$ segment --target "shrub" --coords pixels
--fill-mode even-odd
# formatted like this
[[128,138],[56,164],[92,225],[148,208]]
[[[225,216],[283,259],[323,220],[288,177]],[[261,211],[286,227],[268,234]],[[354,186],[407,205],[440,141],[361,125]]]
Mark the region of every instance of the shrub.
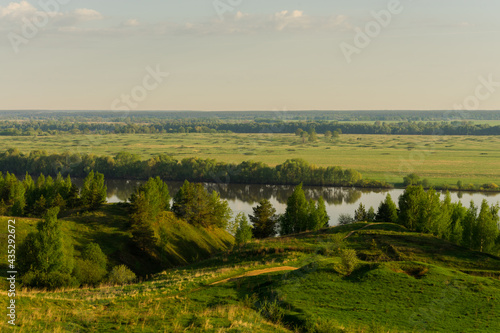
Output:
[[136,275],[126,266],[124,265],[114,266],[113,268],[109,274],[108,278],[108,282],[111,284],[116,284],[120,285],[125,284],[132,282],[136,279]]
[[341,251],[341,257],[340,255],[341,261],[341,268],[343,272],[345,275],[349,275],[353,272],[356,267],[358,263],[358,260],[355,249],[346,249]]
[[74,274],[77,280],[83,285],[90,285],[95,286],[99,284],[103,279],[107,273],[105,268],[104,268],[94,261],[78,259],[75,266],[74,270]]
[[264,302],[260,311],[263,315],[272,321],[272,322],[279,323],[281,322],[284,316],[285,312],[279,305],[279,303],[275,300],[272,302],[268,301],[264,301]]
[[348,214],[340,214],[338,220],[339,225],[347,225],[352,223],[355,222],[355,219],[351,216]]

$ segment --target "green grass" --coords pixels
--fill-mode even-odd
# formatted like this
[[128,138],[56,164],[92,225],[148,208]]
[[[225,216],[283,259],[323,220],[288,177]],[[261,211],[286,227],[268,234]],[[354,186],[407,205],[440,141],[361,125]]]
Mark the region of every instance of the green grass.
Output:
[[[145,276],[159,271],[157,260],[146,256],[135,247],[132,241],[132,235],[129,230],[129,221],[126,210],[122,204],[105,204],[98,211],[90,212],[71,211],[59,217],[64,234],[71,238],[75,251],[75,255],[79,256],[81,249],[87,244],[91,242],[97,243],[108,258],[110,267],[121,264],[125,264],[133,270],[139,276]],[[167,229],[167,245],[161,259],[163,267],[174,267],[187,264],[210,257],[215,253],[226,250],[233,245],[233,237],[223,230],[216,228],[209,230],[195,227],[183,221],[179,221]],[[36,231],[36,224],[40,219],[16,218],[16,243],[18,247],[30,231]],[[1,269],[0,274],[2,280],[0,286],[7,286],[3,278],[6,274],[7,251],[1,251],[0,256]],[[0,217],[0,230],[7,230],[8,217]],[[6,248],[6,236],[2,236],[0,244]]]
[[91,153],[99,155],[113,155],[121,151],[139,154],[143,159],[158,154],[170,154],[179,159],[189,157],[212,158],[220,161],[237,163],[247,160],[261,161],[273,166],[282,163],[289,158],[302,158],[313,164],[320,166],[338,165],[347,168],[352,168],[361,172],[365,178],[387,181],[393,183],[401,183],[403,176],[413,172],[429,180],[431,184],[438,185],[444,184],[455,185],[458,180],[462,180],[464,184],[500,183],[500,136],[439,136],[357,135],[342,135],[338,141],[327,141],[321,134],[317,143],[302,143],[301,139],[291,134],[177,134],[83,135],[67,135],[43,137],[2,137],[2,148],[16,147],[25,153],[37,149],[44,149],[50,152],[72,152]]
[[[146,281],[128,286],[104,286],[100,288],[65,290],[53,292],[24,291],[19,296],[19,327],[14,331],[61,331],[101,332],[110,331],[145,332],[403,332],[431,331],[452,332],[499,332],[500,326],[500,258],[466,249],[428,235],[410,232],[398,225],[357,223],[352,225],[331,228],[284,237],[256,241],[184,267],[172,269],[155,275]],[[345,276],[340,268],[339,247],[356,249],[360,262],[352,274]],[[241,276],[245,273],[279,266],[293,266],[299,270],[287,272],[271,272],[255,276]],[[103,228],[114,228],[120,223],[102,220]],[[233,278],[224,283],[211,284],[227,278]],[[7,298],[3,291],[2,300]]]

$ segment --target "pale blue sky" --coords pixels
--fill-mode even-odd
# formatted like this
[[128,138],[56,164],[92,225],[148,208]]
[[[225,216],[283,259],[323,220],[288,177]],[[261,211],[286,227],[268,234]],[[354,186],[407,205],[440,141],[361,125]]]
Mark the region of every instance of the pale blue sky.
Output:
[[[450,109],[474,94],[482,76],[500,82],[500,0],[400,0],[401,13],[392,15],[391,22],[372,38],[370,44],[352,56],[349,64],[340,47],[341,43],[353,44],[357,31],[376,21],[370,12],[387,10],[390,0],[310,0],[306,1],[264,0],[216,0],[222,3],[237,4],[219,17],[212,0],[107,0],[95,1],[72,0],[47,16],[39,4],[52,1],[0,1],[0,109],[110,110],[114,104],[123,106],[122,96],[141,89],[149,66],[171,74],[139,100],[133,100],[133,110],[289,110],[412,109]],[[487,98],[481,98],[478,109],[500,109],[500,87],[495,86]],[[47,17],[48,21],[29,36],[22,30],[35,17]]]

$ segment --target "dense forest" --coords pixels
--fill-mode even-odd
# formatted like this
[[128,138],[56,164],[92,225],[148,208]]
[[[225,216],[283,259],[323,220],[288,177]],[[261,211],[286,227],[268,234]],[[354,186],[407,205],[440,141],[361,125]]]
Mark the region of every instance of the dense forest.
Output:
[[448,191],[442,200],[441,195],[432,188],[426,191],[422,186],[410,185],[398,199],[398,205],[394,202],[389,194],[386,197],[385,201],[381,202],[377,211],[371,206],[368,210],[362,202],[352,216],[341,216],[339,223],[348,224],[356,221],[377,222],[389,222],[401,224],[409,230],[423,233],[427,233],[477,251],[498,254],[500,247],[500,218],[498,205],[490,205],[484,199],[479,207],[471,200],[468,208],[460,202],[454,204]]
[[261,162],[246,161],[239,164],[224,163],[211,159],[186,158],[179,161],[168,155],[159,155],[143,161],[138,155],[125,152],[118,153],[115,157],[65,153],[61,154],[48,154],[43,151],[34,151],[28,154],[21,153],[16,149],[10,149],[0,154],[0,171],[22,175],[27,172],[31,174],[42,174],[54,176],[60,173],[64,176],[69,175],[80,178],[84,178],[93,170],[102,174],[108,179],[133,179],[146,180],[151,177],[159,176],[164,180],[228,183],[295,185],[301,183],[309,185],[350,186],[382,188],[388,188],[392,186],[384,182],[364,179],[360,173],[352,169],[343,169],[337,166],[327,167],[316,167],[301,159],[292,159],[274,167],[269,166]]
[[159,120],[152,123],[142,123],[138,121],[125,122],[80,122],[58,121],[38,121],[32,120],[24,122],[10,121],[0,121],[0,136],[23,136],[46,135],[75,134],[144,134],[167,133],[279,133],[295,133],[300,130],[310,131],[314,129],[318,134],[325,134],[329,132],[336,132],[348,134],[436,135],[500,135],[500,125],[494,126],[487,124],[475,124],[471,121],[433,122],[414,121],[396,122],[390,122],[376,121],[372,123],[358,122],[316,121],[275,121],[271,120],[253,121],[196,120],[184,119],[180,120]]
[[[24,112],[0,112],[0,135],[7,136],[57,135],[62,134],[112,134],[187,133],[293,133],[300,129],[307,131],[314,129],[319,134],[336,131],[347,134],[383,134],[406,135],[500,135],[500,126],[488,125],[485,120],[500,120],[500,112],[477,111],[473,113],[463,113],[455,111],[397,112],[382,111],[362,112],[287,112],[248,112],[243,113],[231,112],[216,112],[212,113],[194,112],[138,112],[121,114],[114,112],[95,113],[91,112],[68,112],[56,113],[39,111],[30,113]],[[477,125],[472,121],[483,121]]]

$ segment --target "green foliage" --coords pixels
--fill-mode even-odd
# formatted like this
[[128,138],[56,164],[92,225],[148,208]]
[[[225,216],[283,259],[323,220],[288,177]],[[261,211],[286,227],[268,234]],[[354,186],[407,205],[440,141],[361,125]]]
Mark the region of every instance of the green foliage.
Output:
[[294,190],[294,191],[287,201],[287,207],[283,216],[280,220],[280,234],[285,235],[300,232],[306,230],[306,225],[308,218],[308,212],[309,208],[308,203],[305,197],[305,194],[302,188],[302,184],[297,185]]
[[408,175],[403,178],[403,184],[406,186],[419,185],[421,184],[421,180],[420,178],[417,174],[413,173]]
[[255,238],[260,239],[274,236],[276,233],[276,228],[278,220],[276,213],[276,209],[272,205],[267,199],[262,199],[257,206],[253,208],[253,215],[249,215],[249,218],[253,225],[252,231]]
[[340,253],[340,260],[341,258],[340,267],[341,271],[346,275],[350,275],[355,269],[358,264],[359,261],[357,257],[356,251],[353,249],[343,249]]
[[342,213],[342,214],[339,215],[338,221],[339,225],[346,225],[351,224],[357,221],[351,216],[352,215]]
[[83,285],[97,285],[102,282],[107,272],[106,268],[107,264],[107,257],[102,251],[99,245],[95,243],[88,243],[83,249],[81,255],[81,259],[77,259],[76,264],[74,270],[74,274],[77,280]]
[[196,183],[190,183],[186,180],[175,196],[172,209],[176,216],[183,219],[196,226],[226,228],[232,213],[228,205],[227,201],[221,199],[217,192],[208,193],[205,189],[202,184]]
[[252,239],[252,226],[250,225],[246,216],[244,213],[240,213],[235,217],[235,222],[238,226],[238,227],[235,234],[235,240],[236,244],[240,245],[244,244],[248,242]]
[[359,221],[360,222],[364,221],[364,222],[368,221],[368,213],[363,203],[361,201],[358,207],[355,211],[354,216],[355,221]]
[[130,270],[127,266],[123,265],[121,265],[113,267],[109,274],[108,279],[108,283],[112,285],[121,285],[131,283],[136,280],[136,276],[135,273]]
[[297,233],[309,230],[318,230],[323,227],[328,225],[329,217],[327,214],[325,204],[322,197],[319,198],[317,204],[312,200],[307,201],[301,184],[297,185],[294,190],[294,191],[287,201],[287,207],[284,214],[279,218],[280,230],[281,235],[285,235],[293,233]]
[[98,172],[94,174],[94,171],[91,171],[85,179],[83,186],[81,190],[81,199],[83,203],[87,208],[91,210],[95,210],[99,208],[102,204],[106,202],[106,194],[107,188],[104,182],[104,175]]
[[397,207],[392,198],[388,193],[384,201],[380,203],[375,219],[378,222],[387,222],[396,223],[398,218],[397,211]]
[[19,248],[19,269],[27,274],[26,278],[23,277],[23,281],[26,285],[51,288],[54,284],[52,281],[53,278],[59,281],[70,281],[66,279],[61,279],[62,276],[70,275],[73,269],[73,248],[71,243],[65,237],[61,229],[61,223],[57,220],[58,208],[52,208],[47,211],[45,219],[37,223],[37,232],[29,234]]
[[409,229],[421,232],[431,233],[439,237],[444,238],[472,249],[489,252],[493,250],[497,238],[499,234],[499,226],[498,206],[489,206],[486,200],[483,200],[480,211],[472,201],[469,209],[465,210],[461,203],[453,204],[449,193],[446,193],[444,200],[440,201],[440,195],[433,188],[425,192],[421,186],[409,186],[399,198],[399,207],[400,209],[398,221]]

